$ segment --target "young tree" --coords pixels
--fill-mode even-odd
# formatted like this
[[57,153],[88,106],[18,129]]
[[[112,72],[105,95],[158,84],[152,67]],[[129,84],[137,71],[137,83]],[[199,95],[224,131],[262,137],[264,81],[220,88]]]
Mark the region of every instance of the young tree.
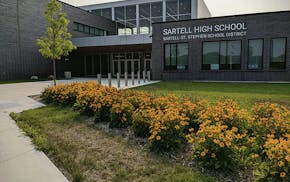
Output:
[[37,40],[37,44],[40,48],[39,51],[41,55],[52,60],[53,62],[53,73],[54,85],[56,85],[56,61],[60,60],[62,56],[67,56],[72,50],[77,49],[69,39],[71,38],[71,34],[68,32],[68,28],[69,21],[66,17],[66,15],[62,10],[62,5],[59,1],[55,0],[51,0],[48,4],[45,13],[45,17],[47,21],[47,25],[46,36],[43,36],[38,39]]

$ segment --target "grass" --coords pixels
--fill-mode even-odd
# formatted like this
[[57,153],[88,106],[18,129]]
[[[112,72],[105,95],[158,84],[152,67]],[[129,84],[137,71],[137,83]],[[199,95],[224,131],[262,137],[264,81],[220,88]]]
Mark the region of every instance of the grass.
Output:
[[263,101],[267,101],[279,103],[290,108],[290,84],[262,83],[212,83],[196,82],[174,81],[176,82],[168,81],[164,81],[159,83],[136,88],[134,90],[140,90],[153,93],[158,95],[163,94],[174,94],[181,97],[190,97],[194,99],[205,99],[211,102],[215,101],[222,97],[232,98],[239,103],[242,107],[246,108],[250,108],[252,104],[256,102]]
[[36,80],[27,79],[23,80],[0,80],[0,84],[11,84],[15,83],[30,82],[35,82],[42,81],[46,81],[49,79],[40,79]]
[[77,182],[84,181],[88,182],[99,181],[97,182],[106,181],[120,182],[124,181],[161,182],[165,181],[172,182],[213,182],[217,180],[205,174],[203,174],[188,167],[184,167],[170,161],[165,157],[161,157],[148,152],[138,145],[129,142],[119,135],[109,134],[98,128],[94,125],[90,118],[81,115],[77,112],[73,111],[69,108],[65,108],[54,106],[48,106],[37,109],[25,111],[20,114],[11,113],[11,115],[16,121],[18,125],[27,135],[31,137],[33,142],[39,149],[44,151],[64,173],[70,181]]

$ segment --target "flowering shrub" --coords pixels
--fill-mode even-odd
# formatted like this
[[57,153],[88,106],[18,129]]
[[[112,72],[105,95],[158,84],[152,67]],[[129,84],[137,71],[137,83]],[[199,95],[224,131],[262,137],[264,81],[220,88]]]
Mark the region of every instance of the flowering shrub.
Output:
[[268,135],[268,136],[264,145],[265,155],[266,153],[266,158],[265,160],[268,167],[266,169],[266,173],[264,177],[264,179],[265,179],[273,181],[290,181],[290,174],[289,176],[290,168],[290,134],[288,134],[283,137],[278,138],[274,138],[274,135]]
[[149,137],[150,133],[149,134],[150,129],[150,125],[152,120],[152,116],[155,115],[156,111],[154,108],[140,108],[135,111],[132,116],[132,128],[134,132],[135,136],[142,137]]
[[238,156],[239,150],[245,150],[246,146],[243,145],[247,135],[245,131],[245,124],[248,118],[247,111],[240,109],[238,105],[233,101],[229,99],[224,100],[218,101],[215,105],[211,106],[206,110],[202,111],[199,118],[202,122],[199,129],[192,139],[191,136],[187,136],[188,140],[194,141],[194,158],[202,165],[210,168],[219,169],[224,169],[231,170],[238,166],[240,161]]
[[42,97],[46,102],[64,105],[72,105],[75,103],[77,95],[83,91],[84,89],[84,85],[77,83],[73,83],[71,84],[62,84],[55,86],[46,88],[42,93]]
[[115,102],[112,106],[111,110],[111,114],[110,127],[123,128],[128,126],[131,124],[132,112],[134,110],[134,106],[128,101],[125,99],[116,99],[119,101],[115,101]]
[[290,128],[290,112],[286,108],[273,103],[266,102],[254,105],[252,109],[253,117],[250,123],[251,125],[251,129],[256,137],[256,145],[261,146],[256,153],[260,153],[263,161],[264,167],[257,174],[257,178],[262,180],[275,181],[290,181],[290,176],[289,174],[290,170],[289,166],[290,158],[290,134],[289,136]]
[[151,115],[151,119],[152,121],[150,124],[150,138],[149,136],[151,150],[159,152],[172,152],[182,148],[184,146],[185,142],[185,137],[183,131],[184,127],[188,125],[189,124],[188,119],[183,112],[182,114],[179,109],[174,107],[167,107],[169,108],[163,110],[159,109],[156,109],[155,113]]
[[214,104],[210,104],[203,100],[195,102],[191,100],[179,98],[173,95],[163,96],[155,96],[147,93],[128,90],[118,90],[114,88],[102,86],[94,82],[89,82],[85,83],[76,83],[51,87],[45,89],[42,96],[45,101],[63,105],[73,105],[74,108],[84,113],[96,116],[96,122],[108,122],[111,127],[116,127],[120,128],[131,127],[135,135],[141,137],[147,137],[149,141],[149,146],[152,151],[161,152],[173,152],[183,148],[187,144],[192,145],[194,157],[198,164],[210,168],[223,170],[248,169],[253,169],[255,181],[290,181],[289,169],[290,153],[290,114],[289,110],[277,104],[269,103],[259,103],[253,106],[251,112],[240,108],[237,103],[229,99],[223,99]]

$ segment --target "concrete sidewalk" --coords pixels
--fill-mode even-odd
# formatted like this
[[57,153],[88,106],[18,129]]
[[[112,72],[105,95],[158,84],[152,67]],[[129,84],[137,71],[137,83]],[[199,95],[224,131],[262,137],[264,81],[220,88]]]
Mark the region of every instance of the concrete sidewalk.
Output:
[[[14,112],[20,112],[24,110],[40,107],[44,105],[28,97],[28,96],[40,94],[45,87],[52,85],[52,81],[44,81],[42,82],[33,82],[10,84],[0,84],[0,182],[66,182],[68,181],[64,176],[47,157],[43,152],[36,151],[29,138],[25,136],[21,130],[17,126],[15,122],[10,118],[9,113]],[[70,80],[61,80],[56,83],[84,82],[97,79],[91,78],[92,79],[82,78],[78,78]],[[155,83],[157,81],[142,83],[138,86]],[[129,84],[127,88],[133,87],[137,85],[137,80],[135,80],[135,85],[131,85],[129,80]],[[102,84],[107,84],[107,79],[102,79]],[[116,80],[112,80],[112,86],[116,86]],[[125,88],[123,79],[121,82],[121,88]]]

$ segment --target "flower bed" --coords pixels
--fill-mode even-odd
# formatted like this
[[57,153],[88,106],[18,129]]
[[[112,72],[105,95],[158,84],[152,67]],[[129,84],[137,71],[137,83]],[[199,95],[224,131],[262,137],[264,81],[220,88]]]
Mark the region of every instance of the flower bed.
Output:
[[254,173],[255,180],[266,181],[290,181],[289,173],[290,151],[290,129],[289,110],[276,104],[270,103],[259,103],[253,106],[251,112],[241,109],[237,103],[229,99],[222,99],[214,104],[210,104],[203,100],[195,102],[187,99],[178,98],[174,95],[162,96],[154,96],[147,93],[128,90],[120,90],[100,85],[95,82],[89,82],[87,83],[76,83],[65,85],[60,85],[45,89],[42,96],[44,100],[50,103],[65,105],[70,105],[74,108],[82,112],[96,117],[95,122],[108,122],[111,127],[123,128],[130,127],[136,136],[148,138],[150,150],[158,152],[174,152],[182,149],[187,145],[192,145],[193,155],[194,160],[201,166],[217,170],[230,170],[251,169]]

